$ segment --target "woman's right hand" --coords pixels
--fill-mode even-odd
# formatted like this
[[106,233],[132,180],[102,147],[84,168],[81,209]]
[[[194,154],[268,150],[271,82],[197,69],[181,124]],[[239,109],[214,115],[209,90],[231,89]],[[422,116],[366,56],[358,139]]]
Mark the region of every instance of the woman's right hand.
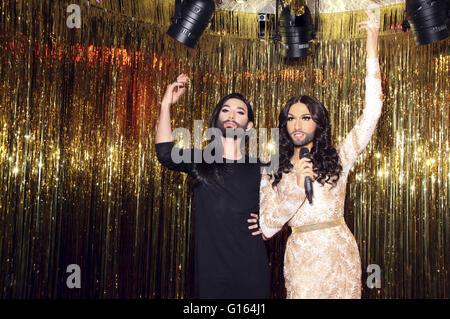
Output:
[[184,74],[180,74],[177,78],[177,80],[169,85],[168,86],[163,97],[161,104],[163,106],[170,106],[176,103],[186,90],[186,85],[189,81],[189,77],[188,76]]
[[298,186],[304,189],[304,182],[306,177],[309,176],[313,182],[314,180],[313,165],[312,161],[308,158],[304,157],[296,162],[294,165],[295,170],[297,177],[297,182]]

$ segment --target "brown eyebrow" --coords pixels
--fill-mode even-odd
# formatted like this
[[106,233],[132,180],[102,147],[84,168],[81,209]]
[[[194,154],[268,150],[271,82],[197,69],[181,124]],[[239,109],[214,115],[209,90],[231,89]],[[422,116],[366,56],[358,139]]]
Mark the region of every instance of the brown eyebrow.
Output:
[[[225,104],[221,107],[223,108],[226,107],[230,107],[231,109],[231,106],[227,104]],[[242,107],[237,107],[237,109],[240,109],[244,111],[245,113],[246,110]]]
[[[312,115],[310,113],[306,113],[301,115],[300,116],[300,117],[303,116],[307,115],[310,116]],[[296,116],[291,113],[288,113],[288,115],[290,115],[294,117]]]

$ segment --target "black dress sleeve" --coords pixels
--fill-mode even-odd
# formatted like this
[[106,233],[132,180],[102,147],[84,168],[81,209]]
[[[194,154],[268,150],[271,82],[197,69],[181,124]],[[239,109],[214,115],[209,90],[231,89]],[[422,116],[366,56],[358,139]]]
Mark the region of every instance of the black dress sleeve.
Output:
[[[158,161],[167,168],[171,170],[183,172],[188,173],[188,174],[192,172],[193,168],[194,151],[191,149],[182,149],[175,147],[173,142],[165,142],[161,143],[155,143],[155,149]],[[180,158],[187,158],[186,151],[188,154],[189,160],[179,162],[175,162],[172,157],[172,151],[177,152]]]

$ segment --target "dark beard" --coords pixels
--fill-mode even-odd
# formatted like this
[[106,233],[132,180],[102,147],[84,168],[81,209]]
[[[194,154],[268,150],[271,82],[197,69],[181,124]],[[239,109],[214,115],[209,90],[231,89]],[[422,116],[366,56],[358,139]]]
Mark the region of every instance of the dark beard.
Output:
[[291,140],[294,145],[294,147],[300,147],[304,146],[308,144],[314,140],[314,133],[309,134],[304,132],[301,132],[306,135],[305,136],[303,140],[299,141],[297,141],[293,138],[291,134],[288,134]]
[[[222,136],[226,138],[227,137],[232,137],[235,139],[236,139],[245,135],[242,131],[244,131],[245,133],[245,129],[244,127],[239,125],[237,122],[233,121],[232,121],[236,126],[236,128],[230,128],[232,127],[225,128],[225,122],[222,122],[218,121],[217,125],[217,129],[218,127],[222,133]],[[238,130],[239,128],[243,130]]]

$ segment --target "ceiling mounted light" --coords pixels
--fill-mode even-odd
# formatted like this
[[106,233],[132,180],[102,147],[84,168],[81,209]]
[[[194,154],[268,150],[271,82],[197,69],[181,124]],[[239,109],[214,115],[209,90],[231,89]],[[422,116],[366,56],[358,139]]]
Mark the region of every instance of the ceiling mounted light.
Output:
[[430,0],[406,0],[406,17],[414,33],[416,43],[420,45],[424,45],[440,41],[448,37],[447,17],[448,5],[445,0],[444,1]]
[[283,45],[283,52],[286,57],[291,58],[297,58],[311,55],[312,53],[310,49],[310,42],[312,39],[313,26],[311,13],[308,7],[304,5],[304,12],[301,16],[297,16],[291,13],[289,6],[287,6],[282,9],[280,20],[280,27],[281,41]]
[[175,13],[172,19],[172,23],[167,32],[170,37],[191,48],[193,48],[207,27],[211,20],[215,10],[215,5],[214,0],[184,0],[182,4],[180,0],[175,0]]

